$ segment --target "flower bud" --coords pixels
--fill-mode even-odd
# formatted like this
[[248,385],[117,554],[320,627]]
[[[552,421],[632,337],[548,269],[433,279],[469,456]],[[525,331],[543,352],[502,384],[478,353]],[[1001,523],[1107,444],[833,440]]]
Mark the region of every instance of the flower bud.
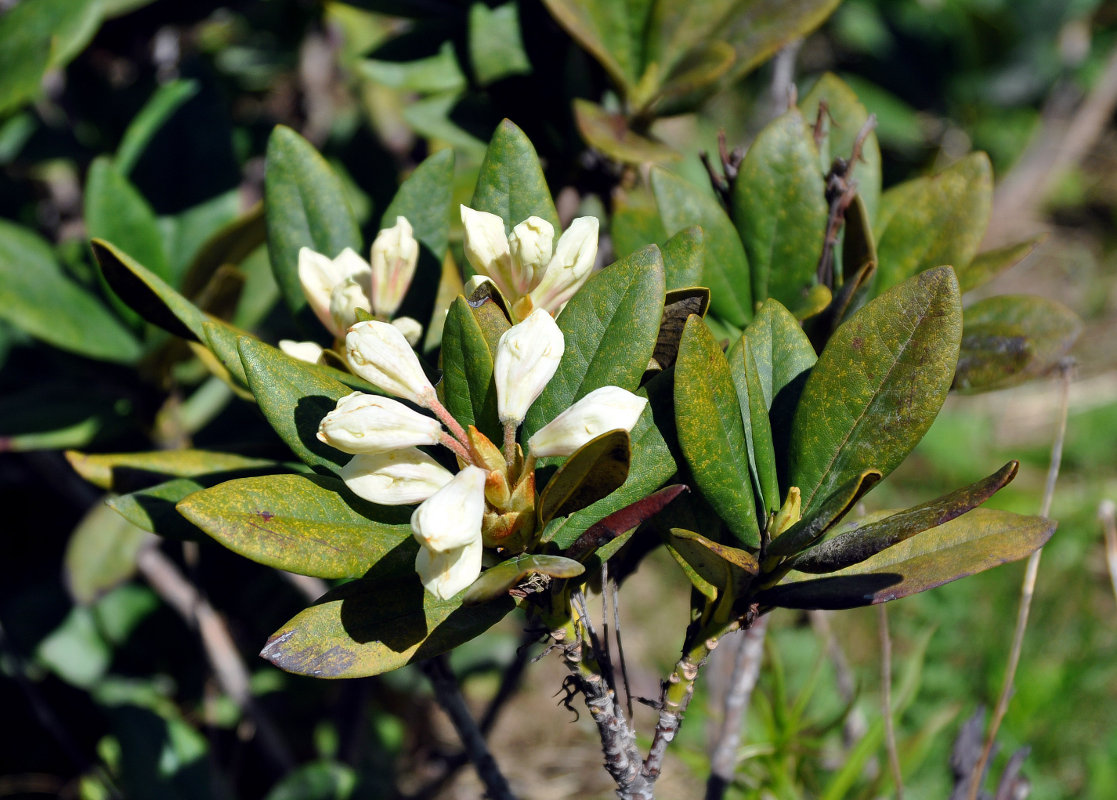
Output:
[[487,472],[477,467],[466,466],[436,493],[426,500],[413,512],[410,522],[414,536],[424,547],[440,552],[462,547],[480,539],[482,518],[485,506],[484,492]]
[[313,364],[320,364],[325,349],[313,341],[306,341],[300,342],[287,339],[283,339],[278,342],[279,349],[286,354],[301,361]]
[[532,436],[528,443],[529,453],[538,458],[570,455],[589,441],[611,430],[622,430],[631,431],[647,403],[646,399],[615,386],[605,386],[592,391],[556,417]]
[[370,266],[356,253],[347,247],[336,259],[331,259],[304,246],[298,253],[298,273],[301,286],[311,308],[322,323],[333,335],[339,336],[345,331],[344,327],[337,327],[331,312],[331,302],[334,289],[348,277],[365,275],[369,274]]
[[508,237],[505,233],[504,222],[499,216],[487,212],[477,211],[462,204],[460,211],[464,229],[464,249],[467,259],[476,271],[488,276],[506,297],[514,296],[511,262]]
[[400,306],[415,273],[419,252],[419,245],[413,235],[412,227],[404,217],[398,215],[395,226],[381,230],[374,241],[371,250],[371,292],[372,310],[375,316],[387,318],[392,316]]
[[416,355],[401,332],[390,324],[377,321],[362,321],[352,326],[346,337],[347,360],[355,373],[386,393],[406,399],[425,407],[435,396],[434,388],[424,373]]
[[422,502],[433,495],[453,478],[453,474],[417,448],[408,448],[377,454],[363,454],[354,456],[338,473],[350,490],[365,500],[382,505],[407,505]]
[[578,289],[583,285],[590,275],[597,255],[599,221],[594,217],[581,217],[573,221],[571,225],[562,235],[539,283],[530,293],[535,305],[546,309],[556,315]]
[[564,338],[553,318],[545,310],[536,309],[523,321],[513,326],[503,333],[498,342],[494,363],[494,377],[496,384],[499,420],[505,424],[521,422],[532,404],[555,373],[564,351]]
[[368,295],[368,283],[369,277],[366,273],[348,276],[335,286],[330,296],[330,312],[333,323],[333,330],[340,332],[346,330],[356,322],[358,310],[370,312],[370,305]]
[[539,217],[533,216],[515,226],[509,238],[512,269],[512,277],[516,294],[523,295],[528,293],[540,280],[552,255],[554,230],[552,225]]
[[472,584],[480,574],[482,562],[482,543],[479,537],[462,547],[440,552],[422,546],[416,557],[415,568],[425,588],[440,599],[447,600]]
[[438,444],[442,435],[442,426],[437,420],[417,412],[402,403],[388,398],[360,392],[355,392],[340,399],[335,409],[327,414],[320,423],[316,438],[338,449],[351,454],[367,454],[380,453],[412,446]]

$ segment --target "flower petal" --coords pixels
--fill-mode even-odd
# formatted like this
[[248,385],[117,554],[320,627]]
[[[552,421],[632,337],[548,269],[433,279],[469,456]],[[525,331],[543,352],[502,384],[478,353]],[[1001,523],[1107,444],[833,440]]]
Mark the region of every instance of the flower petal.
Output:
[[416,557],[415,568],[425,588],[442,600],[447,600],[473,583],[480,574],[482,562],[482,544],[479,538],[462,547],[442,552],[434,551],[426,547],[421,547]]
[[425,407],[435,396],[434,388],[424,373],[417,357],[402,333],[390,324],[378,321],[362,321],[352,326],[345,337],[348,361],[354,372],[384,392],[406,399]]
[[355,455],[338,473],[351,491],[366,500],[383,505],[407,505],[422,502],[433,495],[453,479],[453,473],[441,466],[432,458],[415,447],[383,453]]
[[340,399],[335,409],[327,414],[320,423],[317,439],[350,454],[372,454],[421,445],[433,445],[439,443],[443,430],[438,420],[420,413],[397,401],[389,398],[360,392],[355,392]]
[[486,212],[478,211],[462,205],[460,211],[464,229],[464,249],[467,259],[476,271],[489,276],[507,298],[514,295],[509,244],[503,221],[499,216]]
[[551,315],[542,309],[536,309],[523,321],[506,330],[498,342],[494,363],[494,377],[496,384],[499,420],[504,424],[521,422],[532,404],[555,373],[564,351],[563,335]]
[[395,226],[381,230],[374,241],[371,250],[371,297],[373,314],[386,318],[392,316],[399,307],[409,287],[415,273],[419,252],[419,245],[413,235],[412,227],[404,217],[398,215]]
[[596,217],[582,217],[574,220],[569,228],[563,233],[556,246],[555,251],[539,283],[530,294],[535,305],[546,309],[556,315],[565,304],[590,276],[596,259],[598,245],[599,223]]
[[605,386],[592,391],[556,417],[532,436],[528,443],[529,452],[537,458],[552,456],[568,456],[591,440],[611,430],[622,430],[631,431],[647,403],[646,399],[616,386]]
[[321,363],[321,359],[325,349],[313,341],[296,341],[287,339],[283,339],[278,342],[279,348],[286,354],[304,362],[315,364]]
[[330,311],[331,297],[335,287],[342,283],[348,276],[357,276],[369,273],[370,267],[358,254],[348,247],[333,260],[304,246],[298,253],[298,271],[300,283],[310,306],[323,325],[335,336],[339,336],[346,329],[337,327]]
[[540,280],[552,255],[554,232],[553,226],[541,218],[533,216],[515,226],[508,238],[511,256],[511,268],[515,291],[519,295],[527,294]]

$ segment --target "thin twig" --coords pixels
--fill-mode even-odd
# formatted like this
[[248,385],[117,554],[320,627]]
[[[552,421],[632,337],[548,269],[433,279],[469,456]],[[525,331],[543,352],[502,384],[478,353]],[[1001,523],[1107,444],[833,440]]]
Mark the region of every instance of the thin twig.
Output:
[[769,616],[762,616],[750,627],[739,634],[732,672],[724,699],[722,723],[711,753],[711,772],[707,782],[706,800],[720,800],[724,795],[736,772],[738,748],[742,737],[744,716],[759,677]]
[[295,762],[279,731],[270,718],[256,702],[251,692],[248,673],[225,622],[211,605],[181,573],[178,568],[155,544],[141,550],[137,557],[137,568],[160,597],[178,613],[190,626],[196,626],[208,660],[219,685],[256,729],[261,749],[277,769],[286,772],[293,768]]
[[[1006,713],[1013,690],[1014,679],[1020,657],[1031,604],[1034,594],[1042,548],[1038,548],[1029,558],[1022,583],[1018,614],[1002,689],[992,717],[981,756],[973,773],[974,779],[970,787],[969,800],[977,800],[982,783],[981,779],[991,754],[999,727]],[[1041,507],[1040,516],[1048,517],[1061,464],[1069,407],[1069,394],[1072,372],[1072,362],[1066,361],[1059,366],[1059,378],[1061,382],[1060,408]]]
[[892,648],[887,616],[886,604],[878,604],[881,650],[882,672],[882,711],[884,722],[886,746],[895,789],[896,800],[902,800],[903,796],[902,776],[895,734],[891,695],[892,673]]
[[481,731],[465,703],[457,680],[450,669],[446,656],[440,655],[422,662],[421,668],[430,681],[438,703],[450,719],[479,777],[484,784],[491,800],[515,800],[510,788],[489,750]]
[[1107,566],[1115,597],[1117,599],[1117,507],[1112,500],[1106,499],[1099,504],[1098,514],[1103,530],[1105,542]]

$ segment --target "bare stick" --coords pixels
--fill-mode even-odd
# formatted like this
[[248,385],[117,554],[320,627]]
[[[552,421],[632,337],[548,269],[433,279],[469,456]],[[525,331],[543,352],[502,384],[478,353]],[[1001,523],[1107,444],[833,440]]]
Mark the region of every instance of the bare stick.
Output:
[[884,719],[885,737],[890,767],[896,792],[896,800],[902,800],[903,796],[902,776],[895,735],[891,695],[892,671],[892,651],[886,607],[883,603],[878,605],[881,648],[882,674],[882,711]]
[[711,755],[711,773],[707,782],[705,800],[720,800],[731,782],[737,766],[737,753],[742,734],[744,714],[748,707],[760,674],[768,617],[764,615],[739,635],[733,669],[724,699],[722,724]]
[[484,784],[490,800],[516,800],[489,750],[482,733],[464,701],[457,681],[450,669],[445,655],[439,655],[422,663],[421,668],[430,681],[439,705],[449,717],[478,775]]
[[[1029,558],[1022,584],[1018,614],[1002,689],[989,726],[981,756],[973,772],[974,778],[970,787],[969,800],[977,800],[982,783],[981,779],[993,748],[997,732],[1006,713],[1013,690],[1014,677],[1019,661],[1036,583],[1042,548],[1039,548]],[[1048,518],[1060,467],[1068,415],[1072,362],[1066,361],[1059,366],[1059,375],[1061,392],[1056,433],[1054,438],[1040,515]]]
[[157,594],[190,624],[196,626],[208,660],[219,685],[246,717],[254,724],[262,750],[277,768],[285,772],[293,768],[295,762],[279,731],[266,713],[256,703],[251,692],[248,673],[225,622],[211,605],[181,573],[176,565],[153,544],[141,550],[137,557],[137,567]]
[[1112,500],[1106,499],[1099,506],[1098,514],[1103,528],[1105,541],[1107,565],[1115,597],[1117,597],[1117,507]]

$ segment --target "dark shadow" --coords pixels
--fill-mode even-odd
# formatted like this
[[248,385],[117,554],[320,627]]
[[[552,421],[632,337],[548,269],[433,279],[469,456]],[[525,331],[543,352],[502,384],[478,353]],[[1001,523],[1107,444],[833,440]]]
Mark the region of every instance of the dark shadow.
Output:
[[860,607],[896,598],[892,596],[876,597],[881,590],[902,583],[903,576],[896,573],[877,573],[872,574],[849,576],[836,576],[798,582],[775,587],[760,593],[756,599],[763,605],[800,609],[846,609]]
[[[293,411],[293,419],[301,444],[314,455],[331,462],[339,467],[347,463],[351,456],[340,451],[317,439],[316,434],[322,419],[337,406],[337,400],[321,395],[308,395],[299,399]],[[333,471],[320,465],[313,468],[321,474],[332,475]]]
[[789,468],[788,459],[793,419],[806,382],[813,368],[803,371],[777,393],[773,399],[769,415],[771,423],[779,486],[789,486],[788,474]]

